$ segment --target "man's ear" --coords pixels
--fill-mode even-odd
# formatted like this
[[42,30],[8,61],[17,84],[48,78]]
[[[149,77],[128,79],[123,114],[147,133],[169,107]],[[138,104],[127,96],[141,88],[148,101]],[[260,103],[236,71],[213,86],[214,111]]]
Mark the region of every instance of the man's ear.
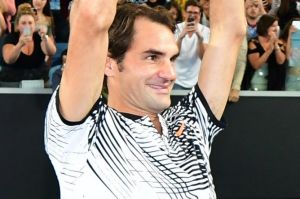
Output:
[[105,71],[104,72],[106,76],[113,76],[115,75],[115,71],[117,66],[116,61],[110,57],[107,56],[106,61],[105,67]]

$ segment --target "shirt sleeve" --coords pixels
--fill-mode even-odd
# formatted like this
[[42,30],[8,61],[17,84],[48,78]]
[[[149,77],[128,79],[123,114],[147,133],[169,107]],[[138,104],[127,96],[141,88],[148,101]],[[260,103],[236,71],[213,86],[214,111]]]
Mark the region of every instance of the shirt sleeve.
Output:
[[[99,117],[99,104],[101,104],[99,101],[96,103],[86,118],[81,121],[75,122],[71,122],[64,119],[60,113],[58,108],[59,100],[58,89],[56,89],[52,96],[50,101],[48,107],[45,120],[45,134],[44,139],[46,152],[47,152],[52,162],[63,162],[67,159],[76,161],[76,164],[80,164],[80,161],[84,161],[85,155],[87,152],[93,136],[94,130],[96,128],[96,124]],[[78,158],[72,158],[72,156],[76,157]]]

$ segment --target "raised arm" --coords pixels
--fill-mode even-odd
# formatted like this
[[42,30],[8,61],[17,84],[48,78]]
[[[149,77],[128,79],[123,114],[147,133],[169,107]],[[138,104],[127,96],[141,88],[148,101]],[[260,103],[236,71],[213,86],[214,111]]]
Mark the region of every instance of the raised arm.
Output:
[[246,32],[246,21],[244,11],[244,0],[210,0],[210,26],[211,30],[210,41],[203,58],[198,82],[199,86],[203,93],[212,111],[218,119],[220,119],[224,111],[227,101],[233,76],[239,48]]
[[63,74],[59,91],[60,105],[59,107],[63,117],[70,121],[79,121],[85,117],[101,94],[102,86],[104,75],[104,67],[106,62],[106,58],[108,50],[108,30],[114,18],[116,10],[117,0],[74,0],[72,6],[70,16],[70,34],[66,64]]

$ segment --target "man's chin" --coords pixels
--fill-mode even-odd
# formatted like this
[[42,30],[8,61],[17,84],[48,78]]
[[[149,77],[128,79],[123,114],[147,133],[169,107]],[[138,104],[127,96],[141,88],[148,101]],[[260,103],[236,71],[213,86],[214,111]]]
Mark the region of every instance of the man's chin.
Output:
[[171,103],[170,97],[168,100],[161,100],[157,102],[157,104],[156,108],[158,113],[159,113],[170,107]]

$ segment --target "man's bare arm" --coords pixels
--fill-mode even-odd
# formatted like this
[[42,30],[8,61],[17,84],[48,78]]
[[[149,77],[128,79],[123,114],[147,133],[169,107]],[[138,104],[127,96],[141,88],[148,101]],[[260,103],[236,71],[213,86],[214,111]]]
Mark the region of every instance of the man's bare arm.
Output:
[[108,30],[115,16],[117,0],[74,0],[72,6],[70,17],[70,26],[71,26],[66,66],[64,70],[59,91],[60,104],[59,108],[64,118],[70,121],[79,121],[85,117],[101,94],[102,86],[104,75],[104,70],[108,48]]
[[210,41],[203,58],[198,82],[199,86],[203,93],[212,111],[218,119],[220,119],[224,111],[227,101],[233,76],[234,72],[239,48],[246,32],[246,22],[244,10],[244,0],[234,0],[230,1],[224,0],[210,0],[210,24],[211,32]]

